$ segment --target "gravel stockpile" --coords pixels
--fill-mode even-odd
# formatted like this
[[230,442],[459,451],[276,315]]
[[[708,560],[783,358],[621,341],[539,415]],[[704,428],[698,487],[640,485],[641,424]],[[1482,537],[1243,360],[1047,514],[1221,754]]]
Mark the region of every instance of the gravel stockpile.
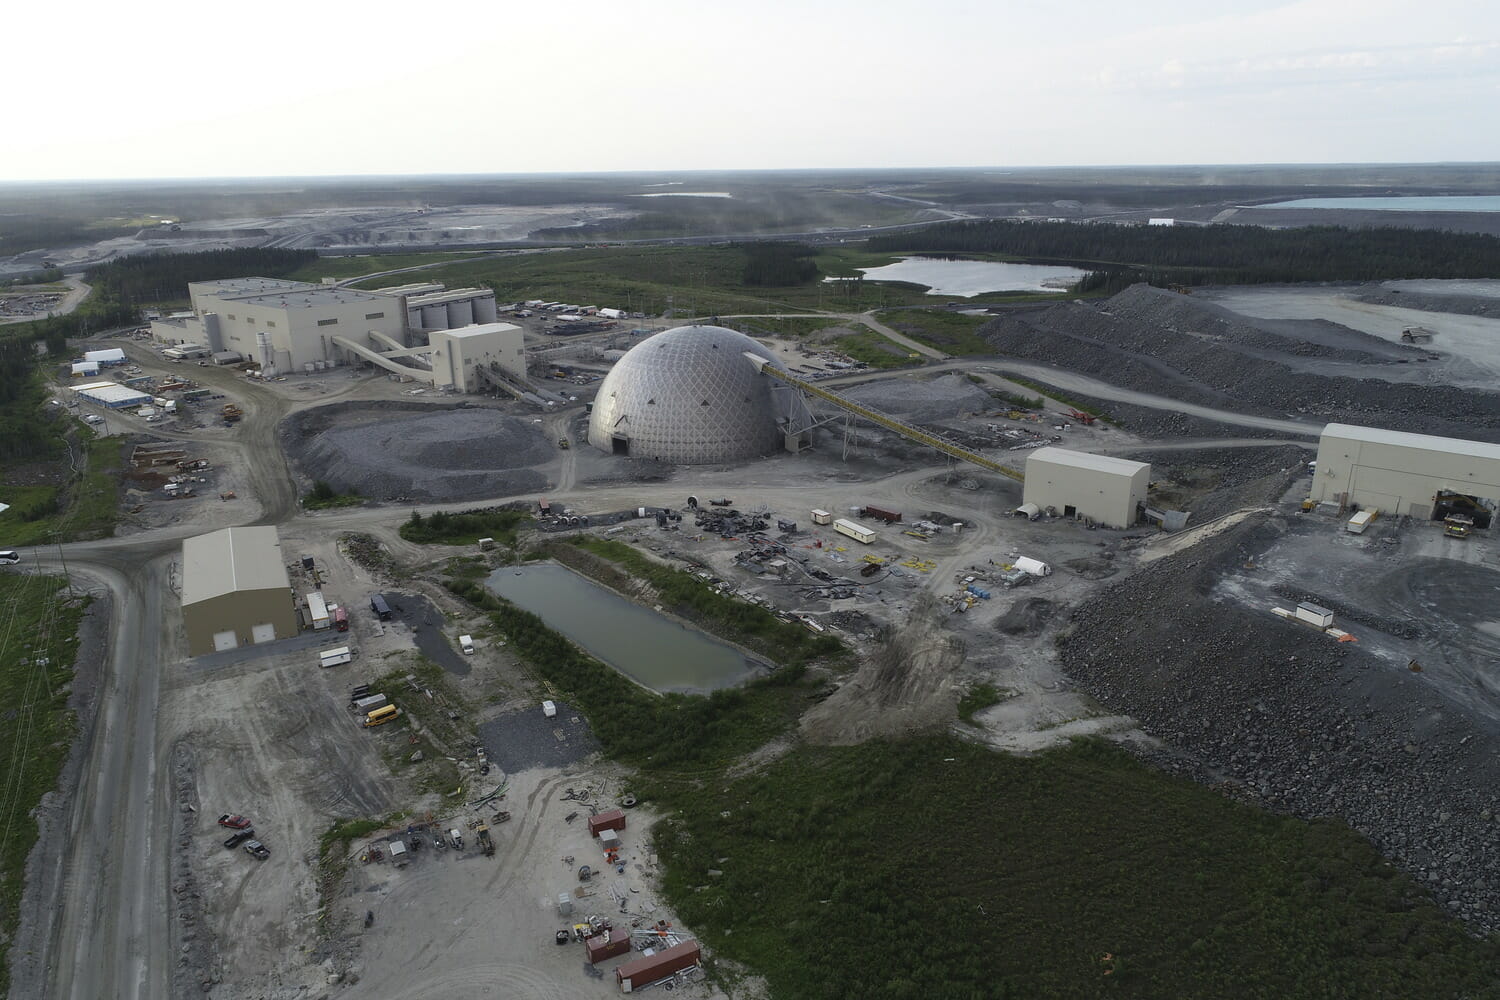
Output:
[[892,379],[848,387],[840,390],[840,394],[854,401],[908,422],[919,424],[954,418],[961,415],[978,413],[994,407],[993,401],[987,392],[961,375],[951,374],[928,380],[914,378]]
[[[1419,310],[1491,317],[1500,316],[1500,297],[1490,294],[1441,294],[1423,290],[1419,281],[1404,281],[1364,285],[1350,291],[1350,297],[1363,302]],[[1447,284],[1449,288],[1461,289],[1476,282],[1458,280]]]
[[1267,358],[1259,340],[1254,348],[1236,343],[1231,335],[1219,340],[1200,333],[1222,319],[1220,307],[1162,290],[1136,285],[1099,306],[1063,303],[1044,311],[1002,316],[981,330],[1000,353],[1052,363],[1131,388],[1207,405],[1232,405],[1238,410],[1269,415],[1303,414],[1320,419],[1398,427],[1412,431],[1500,441],[1500,395],[1476,390],[1299,373],[1285,364]]
[[507,415],[494,409],[352,405],[323,407],[291,416],[281,432],[288,452],[309,480],[322,479],[338,490],[380,500],[397,498],[450,500],[544,490],[549,478],[535,467],[556,460],[556,448],[528,418]]
[[1084,690],[1115,710],[1131,713],[1149,732],[1189,755],[1158,759],[1163,765],[1213,782],[1225,779],[1240,796],[1304,817],[1340,816],[1428,888],[1447,910],[1487,931],[1500,925],[1500,740],[1490,725],[1472,719],[1425,685],[1420,675],[1390,666],[1350,644],[1337,644],[1299,626],[1207,597],[1220,570],[1244,565],[1279,535],[1281,524],[1261,516],[1112,585],[1077,611],[1062,656],[1067,669]]
[[1203,482],[1207,490],[1184,505],[1192,514],[1191,524],[1200,524],[1244,507],[1276,501],[1284,495],[1292,478],[1302,474],[1314,452],[1288,445],[1276,447],[1206,449],[1187,451],[1142,451],[1125,457],[1152,464],[1152,480],[1174,483]]

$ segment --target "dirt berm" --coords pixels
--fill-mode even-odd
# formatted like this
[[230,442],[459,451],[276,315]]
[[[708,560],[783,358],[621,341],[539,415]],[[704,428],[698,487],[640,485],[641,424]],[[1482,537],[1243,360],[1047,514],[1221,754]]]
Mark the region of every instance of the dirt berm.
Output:
[[1054,364],[1125,387],[1195,403],[1269,415],[1298,413],[1325,420],[1391,426],[1410,431],[1500,442],[1500,394],[1447,386],[1394,383],[1377,378],[1382,365],[1373,365],[1370,379],[1320,375],[1298,370],[1305,348],[1297,339],[1275,337],[1254,328],[1210,302],[1138,284],[1097,305],[1069,302],[1048,309],[1003,315],[980,329],[983,336],[1002,354]]
[[1181,766],[1203,781],[1228,780],[1242,796],[1303,817],[1339,816],[1425,885],[1446,909],[1486,931],[1500,926],[1500,739],[1493,729],[1444,701],[1418,675],[1262,611],[1212,600],[1210,594],[1219,570],[1242,566],[1283,532],[1286,523],[1274,515],[1257,515],[1231,530],[1116,582],[1075,612],[1062,652],[1065,668],[1084,690],[1113,709],[1134,715],[1145,730],[1187,754],[1192,763]]

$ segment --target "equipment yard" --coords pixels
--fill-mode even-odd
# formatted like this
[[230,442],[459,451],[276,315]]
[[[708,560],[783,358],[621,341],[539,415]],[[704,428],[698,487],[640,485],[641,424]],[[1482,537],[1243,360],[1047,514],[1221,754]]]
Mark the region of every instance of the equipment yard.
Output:
[[[1475,931],[1499,928],[1500,648],[1500,540],[1413,513],[1426,493],[1380,481],[1396,502],[1364,500],[1357,470],[1335,499],[1303,502],[1335,473],[1330,420],[1486,441],[1500,439],[1500,407],[1476,379],[1418,387],[1382,374],[1441,346],[1405,348],[1374,328],[1292,337],[1289,312],[1236,290],[1199,297],[1136,286],[1110,299],[1004,309],[980,331],[996,352],[979,359],[914,358],[903,370],[834,369],[818,383],[851,405],[803,394],[787,341],[757,357],[741,332],[687,326],[642,339],[602,381],[550,379],[575,397],[428,393],[369,366],[268,377],[182,363],[131,337],[109,339],[150,379],[188,372],[207,395],[159,421],[82,402],[126,441],[120,536],[24,553],[110,599],[112,639],[59,794],[44,802],[22,925],[10,949],[13,996],[409,999],[454,993],[547,1000],[618,996],[626,963],[701,938],[709,965],[642,971],[691,997],[776,995],[733,945],[762,933],[743,895],[714,911],[745,872],[702,823],[740,824],[773,847],[815,837],[820,807],[784,817],[746,799],[694,820],[677,796],[712,798],[875,738],[953,739],[1030,758],[1096,736],[1244,802],[1303,817],[1340,817]],[[534,563],[567,566],[642,613],[730,648],[748,682],[651,685],[596,649],[603,671],[561,636],[563,619],[599,613],[585,598],[526,617],[483,585]],[[184,553],[183,539],[253,523],[276,537],[252,554],[233,536],[212,584]],[[208,653],[188,655],[187,614],[215,616]],[[294,636],[273,635],[261,599],[297,616]],[[340,219],[316,215],[291,235],[340,234]],[[1336,632],[1296,616],[1304,603],[1330,611]],[[1483,360],[1456,347],[1428,375]],[[847,914],[845,881],[814,902]],[[871,855],[823,847],[833,867]],[[646,367],[665,343],[686,360]],[[630,743],[652,731],[674,735],[655,748]],[[675,743],[701,724],[707,749]]]

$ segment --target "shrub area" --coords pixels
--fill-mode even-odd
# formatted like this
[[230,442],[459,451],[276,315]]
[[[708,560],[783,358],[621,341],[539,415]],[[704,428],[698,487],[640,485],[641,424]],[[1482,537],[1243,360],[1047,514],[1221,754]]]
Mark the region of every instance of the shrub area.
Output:
[[438,512],[426,517],[414,510],[410,518],[398,531],[402,538],[413,543],[458,545],[475,544],[481,537],[493,538],[498,545],[515,546],[519,526],[531,518],[526,512],[519,510],[492,510],[457,513]]
[[654,832],[673,908],[717,953],[767,977],[770,995],[780,998],[1026,998],[1093,998],[1496,997],[1497,944],[1471,938],[1361,839],[1340,824],[1300,821],[1244,807],[1190,781],[1168,778],[1103,742],[1082,742],[1032,758],[1011,757],[944,736],[852,747],[799,749],[750,778],[706,783],[672,801],[677,811]]

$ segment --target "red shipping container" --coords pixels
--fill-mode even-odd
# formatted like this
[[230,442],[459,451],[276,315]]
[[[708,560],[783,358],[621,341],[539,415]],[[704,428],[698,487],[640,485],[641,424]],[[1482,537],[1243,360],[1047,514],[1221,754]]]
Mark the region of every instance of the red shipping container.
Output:
[[623,931],[617,932],[606,931],[602,934],[586,939],[585,944],[589,963],[596,964],[604,960],[629,953],[632,946],[629,934]]
[[616,979],[623,992],[630,992],[637,987],[644,987],[676,972],[693,967],[700,963],[701,951],[697,941],[687,941],[650,956],[643,956],[616,968]]
[[611,809],[588,818],[588,828],[591,836],[597,837],[602,830],[623,830],[626,826],[625,814],[619,809]]

